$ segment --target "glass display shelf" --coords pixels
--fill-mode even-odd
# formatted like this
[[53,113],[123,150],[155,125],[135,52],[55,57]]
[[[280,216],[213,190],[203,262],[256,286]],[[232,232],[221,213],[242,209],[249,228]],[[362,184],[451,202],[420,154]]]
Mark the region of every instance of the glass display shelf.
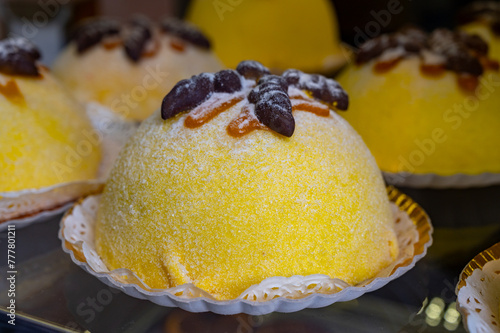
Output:
[[[500,238],[500,216],[498,203],[500,196],[500,185],[486,188],[461,190],[431,190],[401,189],[419,203],[428,212],[434,226],[433,243],[426,256],[409,272],[380,289],[348,302],[336,303],[327,307],[291,313],[276,313],[260,316],[241,315],[224,316],[211,313],[191,313],[175,308],[162,307],[147,301],[133,298],[103,284],[74,264],[67,253],[63,252],[58,235],[61,214],[47,221],[16,230],[16,270],[15,297],[16,313],[15,326],[8,324],[9,281],[3,277],[0,283],[0,332],[166,332],[179,333],[204,332],[208,333],[239,332],[267,333],[296,332],[400,332],[465,332],[460,316],[456,310],[455,287],[462,269],[476,254],[498,242]],[[7,257],[7,231],[0,233],[0,270],[3,276],[8,276]]]

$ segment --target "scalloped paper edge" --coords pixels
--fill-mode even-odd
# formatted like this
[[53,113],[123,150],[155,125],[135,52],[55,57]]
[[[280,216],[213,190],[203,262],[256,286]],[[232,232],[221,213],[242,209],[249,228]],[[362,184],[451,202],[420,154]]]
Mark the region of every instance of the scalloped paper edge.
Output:
[[[78,204],[69,210],[61,221],[61,227],[59,233],[63,250],[70,255],[73,262],[108,286],[118,289],[130,296],[142,299],[146,299],[158,305],[170,307],[178,307],[189,312],[204,312],[208,311],[225,315],[244,313],[251,315],[260,315],[275,312],[293,312],[308,308],[317,308],[327,306],[337,302],[353,300],[367,292],[376,290],[402,275],[415,266],[416,262],[425,256],[428,248],[432,243],[432,226],[429,218],[423,210],[410,198],[392,187],[388,187],[388,194],[392,206],[409,217],[418,235],[415,242],[408,245],[414,247],[413,256],[394,266],[387,277],[372,278],[354,286],[348,286],[335,293],[325,294],[316,293],[297,299],[279,297],[261,302],[244,299],[238,299],[223,301],[216,300],[205,292],[193,286],[182,286],[160,290],[147,288],[133,272],[135,283],[124,283],[123,275],[128,276],[130,271],[123,269],[114,270],[108,273],[99,273],[94,271],[85,259],[85,253],[91,250],[85,244],[80,241],[76,243],[82,245],[80,250],[75,249],[73,244],[65,238],[64,231],[65,219],[73,213]],[[268,283],[272,279],[285,279],[289,280],[304,278],[299,276],[294,276],[290,278],[275,277],[262,281],[259,285]],[[193,298],[188,298],[177,296],[177,290],[181,287],[183,294],[187,289]],[[84,211],[75,213],[85,215]],[[307,276],[306,278],[316,277],[318,276]]]
[[[465,328],[471,333],[485,333],[500,332],[500,315],[499,311],[500,293],[500,243],[498,243],[480,253],[470,261],[460,274],[460,280],[456,287],[457,303],[457,309],[461,314]],[[485,288],[489,291],[483,293]]]
[[0,223],[0,233],[8,229],[8,226],[14,225],[16,229],[24,228],[30,225],[38,223],[47,221],[52,218],[61,214],[62,214],[72,207],[74,203],[70,202],[68,203],[53,209],[46,210],[34,215],[15,219]]

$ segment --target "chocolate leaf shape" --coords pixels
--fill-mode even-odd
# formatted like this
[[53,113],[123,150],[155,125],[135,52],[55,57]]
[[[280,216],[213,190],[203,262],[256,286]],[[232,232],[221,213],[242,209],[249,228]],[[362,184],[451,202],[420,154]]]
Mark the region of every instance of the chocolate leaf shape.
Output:
[[295,127],[295,122],[292,113],[292,106],[289,97],[282,91],[278,90],[274,90],[264,94],[255,105],[255,114],[260,122],[268,127],[272,130],[287,137],[291,137],[293,135]]
[[188,111],[202,103],[210,97],[214,90],[214,78],[213,74],[203,73],[201,74],[178,82],[173,88],[165,97],[163,100],[161,108],[161,115],[163,119],[168,119],[176,115],[181,112]]
[[27,40],[22,38],[11,38],[0,41],[0,72],[11,75],[39,76],[39,72],[35,61],[40,58],[40,53],[36,46]]
[[268,69],[260,63],[256,61],[248,60],[239,63],[236,69],[238,73],[246,77],[244,78],[257,80],[263,76],[266,75],[270,74],[270,73],[269,69]]
[[120,24],[116,21],[104,18],[98,18],[100,19],[95,19],[83,24],[77,29],[73,35],[72,39],[76,42],[78,54],[84,52],[93,46],[98,44],[105,36],[109,36],[116,35],[120,33],[121,28]]
[[342,88],[336,81],[317,74],[307,74],[297,70],[293,69],[284,72],[283,76],[290,85],[309,92],[313,97],[323,102],[330,104],[335,104],[337,109],[342,110],[347,110],[349,102],[347,93]]
[[151,31],[149,27],[142,25],[136,24],[130,29],[128,33],[124,39],[124,46],[126,54],[133,62],[138,62],[140,59],[146,45],[146,44],[151,37]]
[[228,69],[229,70],[223,70],[215,73],[214,78],[214,91],[217,92],[230,93],[238,91],[242,89],[241,79],[239,74],[236,71]]
[[163,31],[171,34],[202,48],[210,49],[211,44],[208,38],[198,29],[194,26],[186,22],[173,18],[167,18],[162,21],[161,26]]

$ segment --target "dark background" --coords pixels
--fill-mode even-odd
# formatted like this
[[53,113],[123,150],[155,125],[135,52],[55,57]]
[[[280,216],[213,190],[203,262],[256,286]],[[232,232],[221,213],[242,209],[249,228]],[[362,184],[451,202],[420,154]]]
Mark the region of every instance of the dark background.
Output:
[[[166,16],[174,16],[183,17],[189,4],[189,0],[68,0],[0,0],[0,38],[13,33],[27,35],[19,32],[20,25],[29,25],[29,21],[35,21],[34,24],[45,23],[39,34],[34,38],[27,37],[41,47],[45,63],[50,64],[60,48],[67,39],[75,24],[89,16],[102,15],[128,19],[132,13],[144,13],[156,21]],[[429,31],[438,27],[445,27],[452,28],[456,26],[456,18],[458,10],[472,1],[467,0],[332,0],[336,9],[342,40],[349,44],[358,46],[359,42],[367,39],[360,36],[359,31],[369,31],[368,23],[377,21],[375,16],[388,9],[389,3],[396,1],[402,9],[401,13],[391,16],[386,24],[377,24],[380,29],[377,34],[394,31],[407,24],[413,24],[421,27]],[[42,37],[44,31],[59,25],[61,35],[56,37],[48,32],[47,37]],[[62,6],[55,16],[41,15],[40,12],[49,12],[54,3]],[[286,14],[286,7],[282,13]]]

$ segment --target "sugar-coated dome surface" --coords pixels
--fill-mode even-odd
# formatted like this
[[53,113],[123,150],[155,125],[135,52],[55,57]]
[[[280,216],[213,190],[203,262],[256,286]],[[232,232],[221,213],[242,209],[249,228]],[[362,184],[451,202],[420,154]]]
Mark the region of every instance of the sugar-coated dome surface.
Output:
[[332,111],[328,117],[320,117],[309,112],[294,111],[296,126],[293,136],[288,138],[271,131],[257,130],[239,138],[228,136],[226,126],[241,112],[241,102],[200,127],[191,129],[184,127],[185,112],[165,121],[156,113],[145,121],[121,153],[110,175],[100,202],[96,227],[96,249],[110,269],[129,268],[152,288],[165,288],[190,282],[220,299],[234,299],[250,286],[272,276],[306,275],[320,273],[355,283],[365,280],[393,261],[398,251],[389,204],[382,178],[374,159],[360,137],[345,120]]
[[461,9],[457,16],[457,20],[459,24],[459,30],[460,29],[470,34],[476,34],[489,43],[490,55],[493,59],[500,60],[500,4],[496,1],[476,1],[470,3]]
[[476,174],[485,172],[500,173],[500,140],[498,134],[500,130],[500,96],[498,85],[500,78],[498,71],[487,70],[479,78],[479,86],[473,91],[465,91],[458,86],[456,73],[448,71],[437,77],[429,77],[422,74],[418,57],[411,57],[402,60],[392,69],[384,73],[373,73],[373,61],[360,66],[352,65],[339,76],[338,80],[350,96],[350,111],[342,115],[355,129],[361,135],[375,157],[382,171],[392,172],[433,173],[445,176],[459,173]]
[[100,159],[100,142],[83,108],[70,95],[62,86],[51,77],[50,73],[44,70],[41,77],[13,76],[0,74],[0,146],[0,192],[39,188],[66,182],[92,179],[96,177]]

